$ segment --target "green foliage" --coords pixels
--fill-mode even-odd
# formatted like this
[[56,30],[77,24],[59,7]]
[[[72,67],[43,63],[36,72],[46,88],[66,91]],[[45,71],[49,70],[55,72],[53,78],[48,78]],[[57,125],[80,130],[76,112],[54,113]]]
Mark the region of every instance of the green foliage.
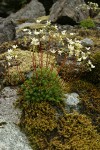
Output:
[[95,24],[91,18],[86,18],[88,19],[85,19],[80,22],[80,26],[86,28],[94,28],[95,26]]
[[32,102],[47,101],[45,100],[49,101],[58,102],[62,100],[63,96],[63,92],[64,92],[63,90],[62,81],[55,70],[52,70],[48,68],[42,67],[44,68],[37,68],[36,71],[34,71],[32,78],[29,79],[25,81],[25,82],[21,87],[21,95],[23,95],[23,96],[26,101]]
[[[55,106],[50,104],[49,102],[33,103],[30,106],[26,101],[22,100],[20,100],[20,107],[21,107],[23,111],[20,125],[22,128],[26,133],[27,134],[30,141],[33,149],[36,150],[45,150],[43,149],[50,150],[69,150],[73,149],[80,150],[99,149],[100,145],[100,137],[99,135],[94,128],[94,126],[92,126],[91,122],[85,115],[81,115],[77,113],[67,114],[65,112],[63,113],[62,108],[61,104]],[[62,112],[62,113],[58,113],[59,111]]]

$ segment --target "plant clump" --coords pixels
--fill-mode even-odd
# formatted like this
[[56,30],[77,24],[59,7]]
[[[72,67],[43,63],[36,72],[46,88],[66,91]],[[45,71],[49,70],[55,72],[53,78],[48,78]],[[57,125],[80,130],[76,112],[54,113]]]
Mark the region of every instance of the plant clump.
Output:
[[23,85],[22,85],[20,90],[21,92],[21,96],[25,97],[24,98],[24,100],[31,102],[30,103],[34,102],[49,101],[56,102],[60,102],[62,100],[64,92],[63,87],[63,82],[58,75],[56,70],[52,69],[54,70],[47,68],[44,67],[40,68],[35,68],[37,69],[33,71],[33,74],[31,78],[25,81]]
[[86,18],[88,19],[85,19],[80,22],[80,26],[84,28],[94,28],[95,27],[95,23],[94,22],[91,18]]

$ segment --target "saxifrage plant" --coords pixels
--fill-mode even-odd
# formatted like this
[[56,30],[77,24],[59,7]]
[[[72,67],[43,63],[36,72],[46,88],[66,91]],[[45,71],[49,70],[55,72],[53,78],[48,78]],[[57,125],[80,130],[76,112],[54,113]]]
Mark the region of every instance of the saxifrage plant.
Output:
[[62,100],[64,95],[63,82],[60,78],[57,73],[57,71],[47,68],[44,67],[40,68],[40,67],[35,70],[34,69],[33,75],[30,79],[26,80],[22,86],[21,85],[20,94],[22,95],[23,99],[31,103],[32,102],[48,101],[59,102]]

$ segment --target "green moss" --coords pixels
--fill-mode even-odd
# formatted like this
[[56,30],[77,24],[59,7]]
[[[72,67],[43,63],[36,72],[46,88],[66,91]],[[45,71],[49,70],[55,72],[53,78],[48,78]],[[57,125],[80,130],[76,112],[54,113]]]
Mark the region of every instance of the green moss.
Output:
[[[84,115],[80,115],[76,113],[77,114],[67,114],[63,117],[59,118],[58,125],[58,136],[56,136],[50,141],[49,145],[52,150],[68,150],[73,149],[80,150],[97,149],[99,148],[100,144],[100,137],[96,132],[91,124],[90,120],[85,116]],[[97,138],[96,140],[94,139]]]
[[86,18],[88,19],[85,19],[80,22],[80,26],[86,28],[94,28],[95,27],[95,23],[94,22],[91,18]]
[[21,127],[28,136],[29,139],[31,143],[33,149],[37,150],[41,149],[42,150],[47,149],[58,150],[68,150],[72,149],[81,150],[94,149],[98,149],[100,146],[100,137],[97,133],[93,126],[92,126],[91,122],[86,116],[77,114],[78,113],[72,114],[65,114],[62,118],[60,113],[57,118],[57,110],[61,110],[61,107],[57,106],[56,107],[47,102],[35,103],[34,103],[31,105],[23,101],[20,101],[20,105],[23,111],[21,112],[23,112],[20,124]]
[[81,113],[83,113],[89,116],[92,120],[93,126],[94,124],[97,128],[99,132],[100,130],[100,89],[95,86],[94,85],[90,83],[85,81],[80,80],[78,81],[73,82],[73,83],[70,90],[73,92],[75,92],[79,93],[79,95],[81,99],[80,105],[81,107]]
[[33,150],[40,150],[38,149],[45,150],[43,149],[50,150],[67,150],[74,149],[79,150],[98,149],[100,146],[100,137],[89,119],[84,115],[81,115],[77,113],[68,114],[63,110],[63,106],[61,104],[57,105],[53,105],[48,102],[35,103],[31,104],[31,105],[22,99],[19,99],[18,102],[19,105],[22,110],[22,115],[20,125],[23,131],[27,134],[31,144]]

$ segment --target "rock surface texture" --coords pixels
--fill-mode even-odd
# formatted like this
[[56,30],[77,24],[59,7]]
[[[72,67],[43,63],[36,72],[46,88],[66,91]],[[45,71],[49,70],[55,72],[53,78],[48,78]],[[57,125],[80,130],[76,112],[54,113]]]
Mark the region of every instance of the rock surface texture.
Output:
[[12,14],[8,17],[7,18],[7,19],[12,18],[15,20],[15,19],[22,20],[20,19],[30,20],[34,20],[32,19],[42,16],[46,15],[45,14],[45,10],[42,4],[43,3],[38,2],[38,0],[33,0],[28,4],[24,6],[26,7],[24,7],[17,12],[13,14]]
[[5,21],[5,23],[0,25],[0,44],[4,42],[10,41],[15,39],[16,35],[15,25],[10,19],[9,21]]
[[65,104],[65,108],[68,112],[72,112],[74,110],[79,112],[79,106],[78,105],[80,101],[79,100],[79,95],[76,93],[72,93],[68,94],[65,94],[65,99],[64,100]]
[[20,121],[20,119],[21,111],[19,109],[15,109],[13,104],[16,100],[18,98],[17,95],[17,88],[6,87],[1,91],[0,96],[0,150],[32,150],[31,147],[30,147],[26,137],[20,130],[16,124]]
[[85,4],[84,0],[72,0],[74,1],[68,0],[58,0],[58,1],[54,3],[51,9],[50,15],[50,19],[52,22],[56,22],[57,20],[63,18],[61,17],[65,17],[64,19],[66,24],[68,21],[68,23],[73,21],[74,22],[78,23],[82,20],[88,17],[89,15],[89,11],[87,10],[84,11],[81,6],[81,5]]

